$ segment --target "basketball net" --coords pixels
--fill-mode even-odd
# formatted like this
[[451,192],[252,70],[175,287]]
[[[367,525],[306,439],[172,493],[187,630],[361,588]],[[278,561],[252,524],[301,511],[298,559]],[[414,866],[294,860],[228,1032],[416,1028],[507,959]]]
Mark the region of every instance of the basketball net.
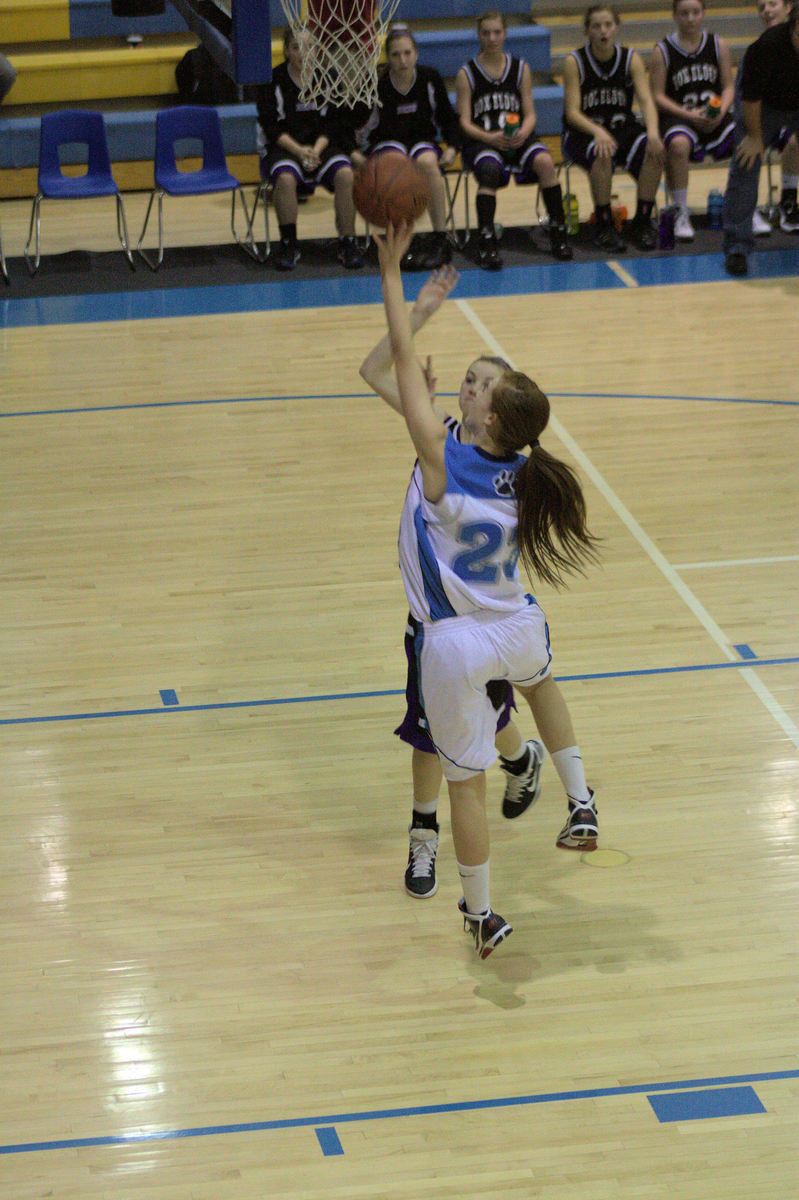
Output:
[[387,26],[400,0],[281,0],[283,11],[302,51],[301,98],[304,103],[329,104],[351,107],[360,102],[372,107],[377,100],[377,67]]

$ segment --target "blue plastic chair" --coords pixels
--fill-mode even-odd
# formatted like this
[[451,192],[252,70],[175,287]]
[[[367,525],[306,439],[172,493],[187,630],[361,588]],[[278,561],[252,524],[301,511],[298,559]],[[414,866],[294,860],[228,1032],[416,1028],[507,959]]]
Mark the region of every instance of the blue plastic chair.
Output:
[[[104,120],[102,113],[77,110],[63,110],[42,115],[41,119],[38,179],[38,190],[33,202],[28,237],[24,255],[30,274],[35,274],[40,264],[40,243],[41,203],[43,198],[62,200],[99,197],[107,195],[116,197],[117,231],[123,249],[132,268],[134,264],[129,242],[124,206],[119,189],[113,178]],[[82,144],[88,147],[88,168],[86,173],[76,176],[63,175],[59,148],[68,144]],[[29,252],[35,232],[35,257],[32,263]]]
[[[236,243],[256,261],[264,261],[254,244],[252,222],[254,214],[250,214],[240,182],[228,170],[217,109],[209,106],[179,106],[158,111],[156,119],[156,143],[154,169],[155,186],[151,193],[137,249],[144,260],[154,271],[160,267],[164,256],[163,223],[163,195],[184,196],[231,192],[231,231]],[[201,142],[202,148],[202,165],[198,170],[184,171],[177,167],[176,143],[181,141]],[[158,252],[156,258],[142,248],[154,201],[158,197]],[[236,230],[236,203],[238,195],[244,214],[246,231],[241,239]]]

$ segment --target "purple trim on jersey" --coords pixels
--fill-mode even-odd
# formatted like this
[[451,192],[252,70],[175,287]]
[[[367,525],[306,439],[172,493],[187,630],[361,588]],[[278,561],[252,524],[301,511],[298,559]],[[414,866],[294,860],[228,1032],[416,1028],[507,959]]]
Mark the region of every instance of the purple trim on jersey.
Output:
[[351,165],[349,157],[343,154],[334,154],[313,173],[306,173],[299,162],[294,156],[288,155],[284,158],[279,158],[271,164],[269,171],[270,181],[274,184],[281,173],[291,174],[297,182],[299,190],[304,194],[313,194],[316,185],[323,185],[330,193],[334,191],[334,176],[342,167]]
[[398,140],[385,140],[376,144],[370,152],[370,156],[387,151],[393,151],[402,153],[413,159],[424,153],[434,153],[437,159],[441,157],[442,149],[433,143],[424,141],[415,143],[409,146]]
[[463,154],[463,162],[473,172],[481,162],[488,160],[494,163],[500,171],[500,181],[497,186],[502,188],[508,185],[513,176],[519,185],[529,182],[533,175],[533,160],[540,152],[547,152],[547,146],[540,142],[533,142],[524,147],[522,155],[518,162],[509,162],[497,149],[475,142],[465,148]]
[[707,155],[718,161],[731,156],[734,145],[735,124],[730,118],[705,140],[698,133],[694,128],[677,120],[663,134],[663,143],[667,148],[676,135],[682,135],[688,139],[691,145],[690,162],[702,163]]

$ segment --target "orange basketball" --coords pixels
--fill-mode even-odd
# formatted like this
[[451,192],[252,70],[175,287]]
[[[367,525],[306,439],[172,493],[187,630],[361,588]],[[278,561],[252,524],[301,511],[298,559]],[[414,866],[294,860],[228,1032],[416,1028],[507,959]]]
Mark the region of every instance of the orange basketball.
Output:
[[430,197],[427,181],[421,171],[408,156],[397,151],[385,151],[371,157],[355,171],[353,189],[354,202],[358,211],[370,225],[384,229],[390,224],[397,225],[403,222],[412,222],[419,218],[428,206]]

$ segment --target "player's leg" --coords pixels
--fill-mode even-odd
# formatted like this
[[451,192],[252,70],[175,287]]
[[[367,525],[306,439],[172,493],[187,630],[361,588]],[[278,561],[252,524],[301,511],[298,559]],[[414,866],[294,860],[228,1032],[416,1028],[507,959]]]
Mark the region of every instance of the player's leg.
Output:
[[663,169],[660,161],[655,155],[648,152],[646,136],[638,122],[630,122],[626,129],[619,134],[619,159],[636,181],[637,192],[636,213],[627,227],[630,237],[639,249],[648,251],[658,248],[658,235],[653,220],[654,207]]
[[612,178],[614,166],[613,159],[607,156],[594,155],[588,157],[588,172],[590,188],[594,205],[595,226],[593,236],[593,243],[597,249],[610,253],[620,253],[626,250],[626,243],[616,229],[613,220],[611,208]]
[[782,178],[781,196],[779,204],[779,213],[778,218],[780,227],[784,232],[799,233],[799,206],[797,206],[797,187],[799,183],[799,139],[794,132],[787,142],[783,151],[781,160]]
[[541,738],[551,758],[566,793],[569,810],[568,818],[557,839],[557,845],[563,848],[590,850],[596,849],[598,829],[594,792],[587,785],[582,759],[570,714],[564,698],[554,678],[550,674],[539,684],[529,687],[517,686],[517,689],[528,702]]
[[687,132],[676,131],[666,137],[666,181],[671,198],[677,209],[674,231],[676,240],[689,242],[695,239],[695,231],[691,222],[688,208],[687,199],[692,144]]
[[464,928],[474,939],[476,952],[484,960],[512,931],[511,925],[490,908],[490,842],[486,808],[486,780],[484,771],[465,779],[448,780],[453,840],[463,895],[459,908],[464,918]]
[[495,224],[497,191],[508,184],[510,173],[498,152],[479,143],[471,143],[464,151],[464,160],[471,170],[477,184],[475,203],[478,232],[477,256],[479,266],[487,270],[499,270],[502,266],[502,260],[499,254]]
[[353,169],[349,162],[335,160],[333,169],[332,184],[333,189],[335,222],[338,238],[337,258],[346,269],[360,269],[363,265],[363,261],[358,251],[355,235],[355,208],[353,198]]
[[279,270],[293,270],[300,256],[297,240],[298,188],[298,176],[289,164],[277,167],[271,174],[273,188],[272,201],[279,229],[280,239],[272,254],[272,263]]
[[433,232],[427,239],[420,256],[420,269],[432,270],[442,266],[451,259],[451,252],[446,232],[447,209],[446,188],[439,164],[439,153],[433,146],[413,152],[413,160],[422,172],[427,182],[430,196],[430,216]]
[[573,252],[568,241],[562,191],[552,156],[543,144],[536,143],[531,148],[528,167],[523,157],[522,161],[526,168],[537,179],[549,220],[548,229],[551,252],[556,259],[563,261],[572,260]]

